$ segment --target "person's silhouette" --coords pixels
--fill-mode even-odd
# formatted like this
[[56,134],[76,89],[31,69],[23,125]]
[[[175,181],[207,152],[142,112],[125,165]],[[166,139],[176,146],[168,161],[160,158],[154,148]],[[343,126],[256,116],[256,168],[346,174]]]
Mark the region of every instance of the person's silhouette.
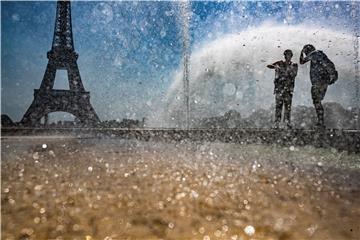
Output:
[[312,84],[311,91],[312,98],[313,102],[316,112],[318,120],[316,126],[319,128],[325,128],[324,121],[324,110],[321,102],[324,98],[327,90],[328,85],[333,83],[338,79],[338,74],[336,70],[334,65],[322,51],[316,50],[314,46],[310,44],[306,44],[303,48],[300,55],[300,64],[304,64],[309,61],[311,62],[310,69],[310,79]]
[[297,74],[298,68],[298,64],[291,62],[291,57],[292,59],[293,54],[291,50],[287,49],[284,52],[285,61],[281,60],[266,66],[271,69],[275,69],[274,91],[275,97],[275,119],[274,128],[278,128],[281,121],[282,111],[284,105],[284,120],[288,128],[291,128],[291,108],[293,93],[295,82],[295,78]]

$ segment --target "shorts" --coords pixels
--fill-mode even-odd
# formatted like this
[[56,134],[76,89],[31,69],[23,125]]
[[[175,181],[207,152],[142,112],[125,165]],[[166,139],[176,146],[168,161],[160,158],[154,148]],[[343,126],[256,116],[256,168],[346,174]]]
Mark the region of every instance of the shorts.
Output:
[[323,84],[321,85],[313,85],[311,88],[311,93],[313,102],[318,102],[323,100],[325,96],[327,89],[328,85],[327,84]]

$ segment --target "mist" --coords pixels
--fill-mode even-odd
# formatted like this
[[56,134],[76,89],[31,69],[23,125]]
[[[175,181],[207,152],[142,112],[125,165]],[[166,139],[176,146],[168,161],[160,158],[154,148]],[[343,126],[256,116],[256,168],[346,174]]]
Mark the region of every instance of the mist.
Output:
[[[283,59],[283,51],[290,48],[294,54],[292,61],[298,63],[301,50],[304,44],[312,43],[318,50],[323,50],[334,63],[339,74],[339,80],[333,85],[329,86],[324,102],[336,102],[346,107],[356,106],[355,93],[356,87],[354,65],[354,52],[352,34],[322,27],[309,26],[305,24],[293,26],[281,25],[266,21],[262,26],[249,28],[236,34],[227,34],[214,40],[203,42],[194,47],[190,59],[190,91],[191,119],[194,121],[201,118],[221,115],[230,110],[235,110],[246,116],[250,114],[257,109],[270,107],[274,102],[273,89],[274,71],[266,68],[266,65]],[[184,117],[183,82],[182,66],[173,75],[173,81],[167,92],[162,108],[150,117],[150,125],[174,127],[183,125]],[[311,105],[310,85],[309,73],[310,63],[303,65],[299,65],[299,70],[295,82],[293,105]]]

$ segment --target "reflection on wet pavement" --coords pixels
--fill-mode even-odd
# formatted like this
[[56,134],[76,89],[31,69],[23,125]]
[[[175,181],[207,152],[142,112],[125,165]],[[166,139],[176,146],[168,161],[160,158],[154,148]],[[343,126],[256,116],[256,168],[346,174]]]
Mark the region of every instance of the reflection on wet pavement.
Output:
[[211,143],[170,143],[127,141],[115,139],[28,138],[6,139],[2,140],[2,195],[2,239],[196,239],[356,239],[360,234],[360,187],[360,156],[329,149],[317,149],[310,147],[289,147]]

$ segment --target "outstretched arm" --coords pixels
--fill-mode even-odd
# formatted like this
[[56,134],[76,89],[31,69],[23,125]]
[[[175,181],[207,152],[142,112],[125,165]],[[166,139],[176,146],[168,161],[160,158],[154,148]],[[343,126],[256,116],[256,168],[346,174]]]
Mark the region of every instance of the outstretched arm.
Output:
[[274,68],[278,67],[278,63],[280,62],[275,62],[275,63],[267,65],[268,68],[271,69],[276,69]]

